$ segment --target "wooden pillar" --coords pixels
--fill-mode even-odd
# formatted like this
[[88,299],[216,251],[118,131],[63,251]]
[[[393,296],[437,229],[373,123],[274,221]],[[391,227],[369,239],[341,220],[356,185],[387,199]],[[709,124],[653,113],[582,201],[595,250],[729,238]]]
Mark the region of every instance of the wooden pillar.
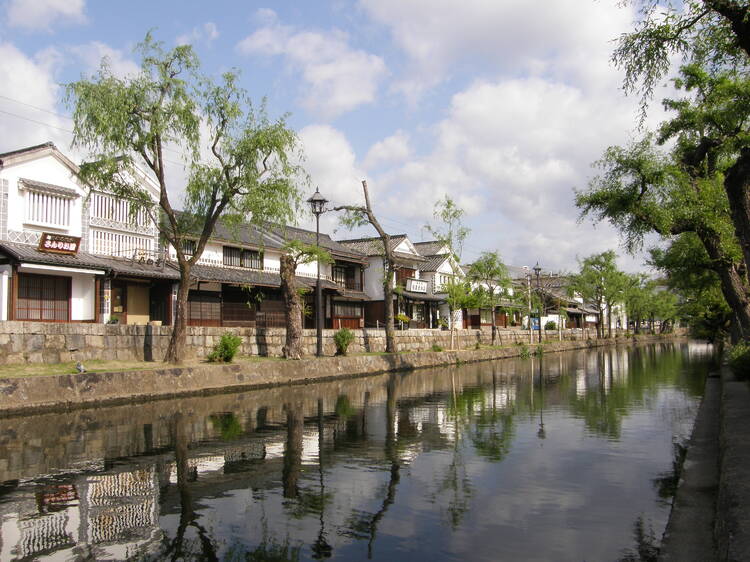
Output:
[[101,277],[96,275],[95,280],[95,293],[94,308],[95,306],[94,315],[94,322],[98,324],[101,322]]
[[18,289],[18,276],[17,265],[13,263],[12,269],[12,273],[10,282],[9,299],[8,320],[16,320],[16,313]]

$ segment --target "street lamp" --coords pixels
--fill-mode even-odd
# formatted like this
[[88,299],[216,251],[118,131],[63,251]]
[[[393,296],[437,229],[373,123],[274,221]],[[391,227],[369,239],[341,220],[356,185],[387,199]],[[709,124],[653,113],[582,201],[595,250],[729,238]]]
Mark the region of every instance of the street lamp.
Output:
[[[320,259],[317,259],[316,294],[315,293],[316,309],[315,315],[316,337],[316,355],[319,357],[323,355],[322,332],[322,295],[320,269]],[[316,191],[307,201],[310,205],[312,213],[316,216],[316,246],[320,247],[319,217],[325,211],[324,206],[328,201],[320,193],[317,187]]]
[[541,268],[537,262],[533,269],[536,276],[537,286],[537,295],[539,300],[538,305],[538,312],[539,324],[538,328],[539,332],[538,340],[541,345],[542,341],[542,324],[541,326],[542,318],[542,298],[540,288],[540,276]]
[[533,344],[532,320],[531,313],[532,315],[531,304],[531,275],[528,266],[523,266],[526,276],[527,290],[528,312],[528,324],[529,340],[529,344]]

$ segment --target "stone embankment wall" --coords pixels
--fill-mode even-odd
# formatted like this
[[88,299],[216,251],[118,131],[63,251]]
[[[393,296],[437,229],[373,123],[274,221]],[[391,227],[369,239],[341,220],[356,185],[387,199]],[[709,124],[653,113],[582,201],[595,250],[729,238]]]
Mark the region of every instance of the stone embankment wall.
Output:
[[[331,380],[340,378],[463,363],[485,361],[520,356],[522,346],[510,346],[505,348],[436,352],[424,352],[338,357],[309,358],[297,361],[267,360],[230,365],[201,364],[193,367],[181,367],[98,373],[6,378],[0,379],[0,415],[89,406],[98,404],[136,401],[194,394],[236,391],[253,388]],[[619,344],[626,345],[634,343],[632,337],[606,340],[570,341],[545,343],[545,353]],[[650,338],[640,338],[637,342],[666,341],[664,337],[655,336]]]
[[[51,363],[96,359],[111,360],[159,360],[164,357],[172,331],[170,327],[76,323],[9,322],[0,322],[0,364]],[[187,327],[187,359],[202,358],[208,354],[224,332],[232,332],[243,338],[243,344],[240,353],[246,355],[280,356],[285,337],[285,329]],[[396,332],[399,351],[428,351],[434,344],[446,349],[450,348],[450,331],[410,329]],[[385,334],[383,329],[354,330],[355,340],[348,350],[352,353],[385,351]],[[491,329],[478,330],[456,330],[454,349],[473,349],[477,343],[491,344]],[[497,344],[528,342],[528,331],[500,329]],[[323,330],[324,355],[335,355],[334,330]],[[304,330],[304,346],[306,354],[314,355],[316,346],[315,330]],[[585,335],[580,331],[567,331],[564,339],[581,339]],[[548,334],[549,339],[557,339],[558,333],[551,330]]]

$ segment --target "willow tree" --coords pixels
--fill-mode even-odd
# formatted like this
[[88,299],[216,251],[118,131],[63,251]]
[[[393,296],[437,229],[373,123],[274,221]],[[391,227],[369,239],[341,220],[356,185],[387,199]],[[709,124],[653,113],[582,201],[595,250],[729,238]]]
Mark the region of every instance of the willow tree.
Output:
[[477,260],[469,266],[468,278],[482,287],[486,289],[484,300],[491,309],[492,313],[492,345],[496,344],[496,322],[495,309],[502,295],[507,293],[511,283],[507,268],[500,258],[499,253],[495,252],[483,252]]
[[[235,72],[227,72],[217,82],[202,76],[198,59],[190,46],[180,46],[168,51],[149,34],[137,49],[141,56],[140,73],[124,77],[115,76],[105,58],[96,75],[66,85],[67,99],[73,107],[74,145],[89,151],[90,159],[81,166],[81,175],[89,184],[131,201],[132,213],[145,210],[158,229],[163,240],[174,248],[180,275],[173,330],[165,360],[177,364],[185,355],[187,304],[192,268],[200,259],[217,222],[236,223],[242,220],[287,222],[292,220],[300,199],[293,180],[299,172],[290,157],[297,149],[297,137],[282,118],[270,120],[263,104],[257,109],[252,106]],[[139,179],[142,169],[149,171],[159,186],[158,200],[155,204]],[[168,164],[180,157],[188,176],[185,184],[179,174],[172,174]],[[183,240],[198,238],[191,256],[184,251]],[[181,202],[182,213],[176,211],[174,199],[182,188],[184,192]]]
[[342,205],[333,208],[337,211],[345,211],[345,215],[341,219],[341,223],[348,228],[353,228],[370,224],[377,232],[383,248],[383,277],[382,281],[384,296],[386,348],[386,352],[393,353],[398,352],[395,336],[393,300],[394,300],[394,281],[396,273],[396,260],[393,248],[391,246],[391,236],[383,229],[372,208],[367,183],[364,179],[362,185],[365,205]]
[[329,253],[317,246],[305,244],[297,240],[293,240],[284,245],[284,252],[280,260],[280,267],[281,289],[284,302],[286,333],[285,344],[282,349],[283,356],[287,359],[302,359],[303,310],[302,293],[306,289],[298,285],[296,278],[296,271],[298,266],[316,261],[323,263],[331,263],[332,259]]
[[429,233],[449,249],[450,264],[453,272],[452,278],[448,283],[443,285],[443,290],[447,295],[447,301],[450,311],[451,348],[453,349],[455,324],[462,308],[467,306],[461,303],[476,302],[476,297],[471,289],[470,284],[463,282],[464,273],[460,265],[463,245],[470,232],[469,228],[463,226],[462,219],[465,212],[447,195],[435,203],[433,210],[433,217],[437,220],[437,225],[426,224],[425,227]]
[[597,327],[597,337],[604,337],[604,311],[607,310],[607,323],[609,327],[608,334],[611,338],[611,311],[614,304],[622,300],[627,286],[627,276],[617,268],[615,261],[616,257],[615,252],[610,250],[602,253],[589,256],[582,261],[580,272],[569,276],[570,283],[568,287],[585,299],[594,301],[599,309],[599,321]]

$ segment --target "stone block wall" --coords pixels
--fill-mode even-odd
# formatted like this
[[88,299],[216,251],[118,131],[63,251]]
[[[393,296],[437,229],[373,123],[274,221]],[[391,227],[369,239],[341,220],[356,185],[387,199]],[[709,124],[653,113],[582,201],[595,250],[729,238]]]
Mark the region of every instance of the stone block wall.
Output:
[[[0,364],[53,363],[95,359],[112,360],[142,360],[150,358],[160,360],[165,356],[172,329],[167,326],[144,326],[83,323],[51,323],[6,321],[0,323]],[[207,355],[225,332],[235,333],[243,339],[241,355],[280,356],[285,337],[285,329],[187,327],[187,359],[201,358]],[[396,332],[399,351],[426,351],[437,345],[445,349],[450,349],[450,331],[410,329]],[[385,351],[385,332],[381,329],[354,330],[355,338],[349,349],[350,353]],[[489,328],[480,330],[456,330],[454,349],[473,349],[477,343],[491,344],[491,332]],[[528,331],[500,329],[497,343],[528,343]],[[314,355],[316,347],[316,335],[314,330],[304,330],[304,347],[306,355]],[[334,330],[323,330],[324,355],[335,355]],[[549,338],[557,338],[557,333],[552,331]],[[569,333],[565,338],[573,340],[573,334]]]

